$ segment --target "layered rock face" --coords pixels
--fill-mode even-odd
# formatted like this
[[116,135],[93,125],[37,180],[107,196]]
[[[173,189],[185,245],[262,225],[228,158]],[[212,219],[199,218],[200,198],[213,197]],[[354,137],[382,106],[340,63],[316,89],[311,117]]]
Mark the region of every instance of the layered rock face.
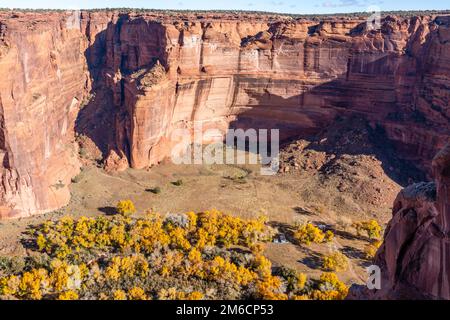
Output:
[[410,186],[401,192],[394,203],[393,216],[385,232],[384,241],[373,262],[381,268],[381,290],[373,290],[353,288],[352,298],[368,299],[450,299],[450,202],[450,142],[437,154],[433,161],[433,171],[436,178],[436,183],[421,183]]
[[1,157],[0,174],[1,183],[0,190],[0,218],[32,215],[56,209],[66,204],[71,197],[67,187],[71,179],[79,170],[76,147],[70,142],[74,140],[74,124],[85,89],[87,79],[86,64],[83,53],[85,44],[82,38],[79,25],[66,26],[59,16],[48,17],[42,23],[37,16],[30,20],[27,16],[4,19],[3,13],[0,17],[0,153]]
[[[175,128],[191,129],[197,124],[202,124],[204,130],[216,127],[224,132],[228,128],[279,128],[282,139],[314,133],[331,123],[336,117],[357,114],[364,115],[374,126],[381,126],[403,154],[424,166],[428,165],[430,157],[443,145],[449,130],[449,90],[448,68],[450,55],[449,44],[447,40],[449,25],[447,17],[434,18],[426,17],[407,19],[388,17],[384,20],[380,31],[368,30],[365,21],[340,20],[317,22],[303,20],[265,21],[237,21],[228,17],[217,19],[188,20],[166,19],[160,22],[144,16],[122,16],[107,29],[104,44],[107,60],[104,65],[104,71],[115,101],[121,108],[119,140],[115,142],[116,153],[126,156],[132,167],[142,168],[156,163],[168,155],[177,138],[171,134]],[[167,72],[156,78],[154,68],[158,62]],[[145,77],[154,79],[146,82]]]
[[[82,12],[75,17],[62,13],[1,15],[1,47],[0,68],[4,77],[0,85],[2,120],[0,146],[5,155],[2,168],[3,192],[0,198],[3,216],[21,216],[53,209],[68,201],[68,181],[77,171],[76,159],[71,152],[75,119],[77,131],[91,138],[103,152],[109,170],[123,169],[129,165],[136,168],[148,167],[169,156],[173,147],[181,138],[175,129],[187,129],[191,135],[197,125],[202,125],[202,131],[217,129],[223,134],[229,128],[280,129],[281,139],[313,134],[329,124],[338,116],[343,117],[357,114],[369,120],[374,128],[379,126],[396,145],[401,155],[426,167],[429,158],[443,145],[449,133],[449,93],[450,25],[448,17],[384,18],[380,30],[370,30],[364,19],[337,18],[321,21],[252,15],[171,15],[106,12]],[[80,101],[89,96],[94,98],[80,110]],[[69,19],[75,19],[76,23],[67,23]]]

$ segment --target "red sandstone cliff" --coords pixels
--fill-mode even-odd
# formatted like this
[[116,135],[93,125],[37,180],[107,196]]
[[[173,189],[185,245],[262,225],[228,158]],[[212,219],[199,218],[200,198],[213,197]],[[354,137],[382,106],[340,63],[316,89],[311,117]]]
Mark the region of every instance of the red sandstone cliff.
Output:
[[0,195],[0,217],[10,217],[23,216],[40,213],[59,208],[69,201],[70,195],[67,186],[73,176],[77,174],[79,167],[75,145],[71,143],[74,139],[74,124],[84,92],[87,79],[86,64],[83,53],[85,43],[78,28],[66,28],[59,16],[45,17],[28,16],[9,17],[2,13],[0,17],[0,151],[1,159],[0,174],[1,178]]
[[398,196],[394,204],[392,219],[389,223],[384,236],[384,243],[380,248],[373,262],[381,268],[381,290],[375,290],[361,289],[356,287],[352,289],[351,298],[360,299],[450,299],[450,190],[450,142],[440,151],[433,160],[433,172],[435,176],[435,183],[425,183],[415,184],[404,189]]
[[[115,103],[120,106],[120,138],[114,147],[127,157],[133,167],[141,168],[155,163],[168,155],[171,146],[170,135],[174,128],[192,128],[194,122],[202,122],[204,129],[236,127],[249,128],[281,128],[282,138],[315,132],[332,121],[336,116],[358,113],[367,117],[373,124],[382,126],[401,152],[425,166],[427,161],[443,144],[448,134],[449,111],[448,106],[449,96],[448,61],[450,53],[447,37],[449,26],[447,17],[437,18],[426,17],[407,19],[387,17],[380,32],[366,30],[364,21],[324,21],[318,24],[312,21],[294,20],[277,22],[255,21],[238,21],[224,17],[217,21],[213,19],[180,21],[175,18],[157,22],[144,16],[122,17],[107,29],[103,47],[108,58],[103,67],[107,81],[107,87],[113,91]],[[166,75],[148,85],[142,85],[139,79],[151,72],[156,60],[166,68]]]
[[[76,119],[77,131],[90,137],[108,158],[107,165],[123,168],[127,163],[136,168],[142,168],[156,163],[169,154],[172,145],[171,134],[175,128],[191,128],[200,121],[204,128],[280,128],[282,138],[317,132],[338,116],[357,114],[365,116],[374,126],[381,126],[395,143],[401,154],[425,166],[429,157],[442,147],[449,133],[450,43],[450,25],[448,17],[384,18],[381,31],[368,31],[364,20],[335,19],[319,22],[278,17],[219,15],[198,16],[194,15],[122,14],[115,12],[81,12],[79,24],[66,23],[73,18],[64,13],[30,14],[5,12],[0,14],[0,68],[3,78],[0,84],[0,146],[3,156],[0,198],[2,216],[20,216],[52,210],[67,203],[69,196],[67,185],[78,169],[73,131]],[[88,96],[95,97],[80,110],[81,102]]]

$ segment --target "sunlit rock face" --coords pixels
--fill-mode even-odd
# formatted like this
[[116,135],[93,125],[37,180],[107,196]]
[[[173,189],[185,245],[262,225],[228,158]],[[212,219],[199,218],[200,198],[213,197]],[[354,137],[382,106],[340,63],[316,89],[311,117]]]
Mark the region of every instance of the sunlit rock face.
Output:
[[[445,18],[434,19],[430,17],[406,19],[387,17],[383,22],[381,31],[368,31],[364,21],[340,20],[317,23],[305,20],[273,22],[245,20],[239,21],[230,18],[181,21],[169,19],[157,23],[145,17],[125,17],[108,34],[119,42],[106,39],[105,49],[112,64],[106,63],[107,77],[120,80],[113,81],[113,89],[123,111],[127,130],[123,155],[128,155],[131,165],[140,168],[153,164],[168,155],[172,145],[171,133],[174,128],[192,128],[195,123],[202,123],[205,130],[211,128],[279,128],[282,139],[316,132],[340,116],[358,113],[370,120],[374,126],[381,126],[405,156],[427,167],[430,158],[443,144],[448,133],[448,102],[449,88],[448,69],[449,49],[445,37],[449,28]],[[141,85],[132,74],[151,72],[156,60],[164,66],[167,74],[146,85]]]
[[0,191],[0,218],[25,216],[41,213],[56,209],[66,204],[71,197],[67,187],[72,177],[78,173],[79,167],[75,145],[71,143],[74,139],[74,124],[84,93],[88,77],[85,58],[83,53],[85,42],[81,34],[80,25],[67,27],[59,16],[45,17],[44,21],[39,21],[40,17],[33,15],[13,16],[1,13],[0,18],[0,145],[1,162],[0,169],[1,180]]
[[[18,217],[52,210],[66,204],[69,199],[68,184],[78,170],[73,129],[90,137],[103,152],[108,170],[120,170],[127,167],[142,168],[155,164],[171,154],[172,147],[180,141],[175,129],[187,129],[191,135],[195,126],[201,124],[202,130],[217,129],[223,134],[227,128],[279,129],[281,139],[316,133],[339,117],[357,114],[367,118],[374,127],[379,126],[395,144],[400,155],[427,169],[431,155],[444,145],[449,132],[449,17],[384,18],[380,30],[370,30],[363,18],[337,18],[321,21],[252,15],[210,14],[200,16],[193,14],[170,15],[138,13],[122,14],[111,12],[82,12],[77,16],[65,13],[30,14],[5,12],[0,14],[0,68],[3,78],[0,83],[2,174],[0,200],[2,217]],[[83,103],[90,97],[94,97],[88,104]]]

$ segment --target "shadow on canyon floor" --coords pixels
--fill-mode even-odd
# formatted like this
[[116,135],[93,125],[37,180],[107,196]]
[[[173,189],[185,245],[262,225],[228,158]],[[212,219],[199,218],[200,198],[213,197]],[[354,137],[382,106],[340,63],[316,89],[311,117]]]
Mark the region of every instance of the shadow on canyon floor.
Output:
[[112,216],[118,214],[118,211],[116,207],[110,206],[105,206],[103,207],[99,207],[98,210],[99,211],[103,213],[108,216]]
[[[389,140],[385,132],[384,126],[385,122],[392,122],[392,118],[401,113],[394,104],[379,113],[375,111],[368,112],[358,105],[352,106],[352,94],[350,89],[342,90],[342,87],[348,87],[352,85],[343,77],[334,80],[312,88],[302,94],[287,98],[271,93],[266,93],[262,95],[251,94],[251,98],[260,102],[257,106],[250,108],[239,114],[235,120],[229,124],[229,129],[253,129],[278,129],[281,141],[281,151],[291,143],[301,140],[306,140],[308,144],[304,151],[311,150],[332,155],[334,159],[321,168],[320,172],[325,175],[330,167],[344,155],[357,156],[363,155],[373,156],[380,161],[386,175],[401,186],[406,186],[414,182],[426,180],[426,173],[417,165],[410,161],[405,159],[408,155],[402,154],[393,141]],[[341,96],[342,101],[336,101],[324,106],[316,105],[325,91],[333,97]],[[397,123],[407,126],[409,124],[425,125],[421,119],[405,119],[400,117],[396,119]],[[345,97],[349,98],[348,104],[344,103]],[[322,97],[325,101],[327,96]]]

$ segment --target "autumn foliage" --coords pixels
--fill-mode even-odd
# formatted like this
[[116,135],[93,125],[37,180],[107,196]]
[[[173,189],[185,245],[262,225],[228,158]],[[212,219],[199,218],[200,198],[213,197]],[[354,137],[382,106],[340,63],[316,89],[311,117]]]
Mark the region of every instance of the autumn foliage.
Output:
[[334,236],[333,232],[329,230],[324,232],[319,228],[311,223],[306,223],[297,227],[294,233],[295,239],[300,243],[305,245],[309,245],[312,243],[324,243],[332,241]]
[[366,259],[370,260],[374,258],[378,250],[382,243],[382,241],[378,240],[374,240],[365,246],[364,252],[366,257]]
[[135,207],[132,201],[130,200],[122,200],[118,202],[117,207],[117,212],[122,215],[127,216],[128,216],[135,213],[136,211]]
[[353,226],[356,230],[357,234],[360,235],[366,234],[369,239],[379,239],[381,238],[381,234],[382,228],[376,220],[370,220],[366,221],[363,221],[354,223]]
[[0,299],[59,299],[63,300],[86,299],[140,300],[155,299],[299,299],[343,298],[345,285],[333,278],[332,286],[320,286],[325,280],[308,279],[302,274],[296,274],[290,279],[291,285],[287,286],[288,279],[273,273],[271,262],[263,255],[263,243],[271,240],[273,232],[267,225],[264,217],[246,220],[231,216],[216,210],[205,211],[201,213],[171,214],[164,216],[151,212],[140,218],[133,218],[129,216],[134,206],[123,202],[121,214],[109,217],[100,216],[94,218],[82,217],[76,220],[70,217],[64,217],[56,221],[48,221],[37,227],[29,235],[41,259],[33,268],[0,277]]
[[335,251],[329,255],[325,256],[323,260],[323,266],[322,264],[323,269],[327,270],[328,271],[344,271],[348,269],[349,263],[348,258],[342,253],[338,251]]

